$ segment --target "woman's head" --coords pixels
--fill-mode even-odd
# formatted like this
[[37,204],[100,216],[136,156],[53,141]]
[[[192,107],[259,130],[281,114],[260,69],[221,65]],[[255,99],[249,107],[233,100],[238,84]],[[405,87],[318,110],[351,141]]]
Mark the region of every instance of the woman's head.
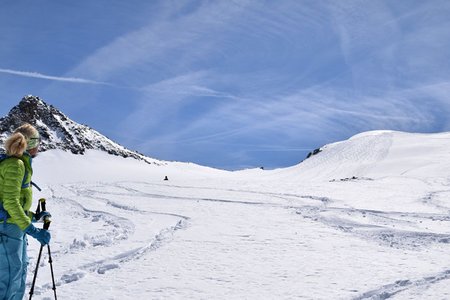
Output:
[[25,151],[28,151],[33,157],[37,154],[40,141],[39,132],[31,125],[27,123],[21,126],[15,130],[13,134],[6,140],[5,144],[5,148],[7,155],[19,157],[22,156]]

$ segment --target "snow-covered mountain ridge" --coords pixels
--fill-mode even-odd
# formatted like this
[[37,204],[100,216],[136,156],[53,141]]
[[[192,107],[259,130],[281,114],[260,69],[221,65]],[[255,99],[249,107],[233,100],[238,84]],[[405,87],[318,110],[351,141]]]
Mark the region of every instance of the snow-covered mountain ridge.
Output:
[[[291,167],[269,171],[259,169],[239,171],[238,173],[270,179],[274,177],[282,176],[286,180],[342,180],[350,178],[368,178],[392,175],[401,176],[416,172],[423,172],[427,170],[431,172],[445,173],[450,164],[446,159],[450,151],[450,133],[422,134],[383,130],[360,133],[346,140],[325,145],[313,151],[310,156],[299,164]],[[25,96],[18,105],[12,108],[8,115],[0,119],[0,145],[4,142],[7,136],[16,128],[26,121],[32,124],[40,131],[42,139],[40,148],[42,152],[54,149],[58,149],[70,152],[74,154],[84,154],[90,150],[96,150],[124,158],[129,157],[149,163],[161,166],[170,163],[151,158],[121,146],[90,127],[76,123],[63,113],[36,96]]]
[[374,178],[388,176],[417,176],[422,177],[446,175],[450,167],[450,132],[428,134],[410,133],[384,130],[382,131],[371,131],[358,134],[346,140],[323,146],[318,154],[312,156],[296,166],[273,171],[271,175],[283,176],[285,181],[291,178],[295,180],[337,180],[356,177]]
[[113,155],[124,157],[130,157],[150,163],[160,165],[166,163],[145,156],[134,151],[129,150],[106,137],[90,127],[76,123],[56,108],[46,103],[38,97],[29,95],[24,97],[17,106],[13,107],[6,117],[0,118],[0,143],[3,144],[5,140],[14,129],[26,122],[35,126],[41,134],[41,141],[40,150],[44,151],[52,149],[59,149],[71,152],[75,154],[84,154],[86,150],[98,150],[106,152]]

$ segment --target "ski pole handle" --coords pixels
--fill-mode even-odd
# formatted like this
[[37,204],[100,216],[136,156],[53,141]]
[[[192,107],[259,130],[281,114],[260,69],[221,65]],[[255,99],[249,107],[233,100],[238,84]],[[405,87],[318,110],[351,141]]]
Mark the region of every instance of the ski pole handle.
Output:
[[41,202],[39,199],[38,202],[36,210],[36,214],[40,213],[41,211]]
[[40,200],[39,198],[39,202],[41,206],[41,210],[44,211],[46,211],[46,200],[45,198],[41,198]]
[[[48,230],[50,226],[51,221],[49,216],[45,216],[44,219],[44,224],[43,229]],[[41,198],[40,200],[39,198],[39,203],[40,203],[42,211],[46,211],[46,200],[45,198]]]

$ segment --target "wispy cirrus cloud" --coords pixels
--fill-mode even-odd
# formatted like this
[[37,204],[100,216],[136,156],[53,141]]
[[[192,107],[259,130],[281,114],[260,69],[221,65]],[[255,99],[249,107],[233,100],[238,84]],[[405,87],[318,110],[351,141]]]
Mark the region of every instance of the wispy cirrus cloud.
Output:
[[389,129],[411,131],[430,131],[445,126],[438,116],[438,108],[448,107],[447,85],[433,85],[448,78],[448,68],[442,67],[449,47],[424,46],[433,45],[438,41],[445,46],[450,31],[419,18],[437,10],[433,4],[420,4],[412,10],[405,4],[399,3],[395,10],[389,3],[358,0],[347,2],[305,2],[289,1],[274,4],[256,1],[224,2],[193,2],[173,6],[164,2],[156,20],[152,18],[142,26],[123,33],[84,57],[66,76],[75,75],[105,81],[112,81],[136,87],[134,97],[126,98],[131,104],[116,128],[126,142],[148,153],[183,153],[189,151],[203,157],[212,155],[228,157],[235,152],[288,152],[305,151],[311,147],[346,138],[361,131],[376,129]]
[[[157,22],[152,21],[138,29],[125,33],[99,48],[84,59],[69,73],[82,74],[91,74],[96,78],[110,78],[116,76],[122,77],[129,72],[134,72],[136,68],[146,68],[147,81],[144,85],[152,81],[156,82],[168,74],[178,74],[186,69],[192,68],[192,63],[201,60],[215,50],[218,39],[213,34],[230,25],[230,19],[237,18],[241,12],[245,10],[249,1],[242,1],[238,4],[230,2],[218,3],[186,4],[185,6],[194,6],[188,9],[182,5],[169,3],[162,7]],[[188,13],[183,12],[185,9]]]
[[105,85],[111,85],[111,84],[104,82],[96,81],[82,78],[70,77],[65,77],[53,76],[40,73],[36,72],[25,71],[21,71],[9,69],[0,68],[0,73],[8,74],[12,75],[42,79],[56,81],[60,81],[74,83],[88,84]]
[[[434,117],[433,108],[442,100],[436,97],[429,103],[425,103],[421,106],[417,105],[418,99],[424,99],[429,98],[430,92],[426,88],[419,90],[388,91],[376,96],[352,94],[347,90],[339,90],[323,86],[318,89],[302,90],[287,96],[278,96],[262,101],[257,97],[246,97],[228,96],[226,101],[221,101],[215,108],[198,115],[196,119],[186,123],[176,131],[168,133],[162,133],[157,140],[162,143],[199,144],[208,143],[225,144],[229,141],[241,138],[250,140],[252,137],[265,136],[271,139],[281,139],[287,141],[307,141],[308,146],[317,142],[349,136],[362,130],[384,129],[409,130],[432,130],[438,120]],[[141,110],[142,118],[148,114],[149,110]],[[221,94],[219,91],[213,94]]]
[[[20,24],[30,18],[2,18],[5,47],[0,48],[0,60],[18,63],[0,69],[0,73],[14,75],[10,82],[21,82],[25,77],[36,78],[28,88],[62,101],[70,99],[77,111],[101,130],[107,129],[124,144],[151,155],[159,153],[162,158],[202,162],[211,157],[210,161],[234,161],[238,164],[263,160],[282,160],[289,155],[294,162],[301,156],[295,153],[326,143],[343,139],[365,130],[386,129],[422,132],[450,130],[450,122],[446,117],[450,112],[450,61],[447,56],[450,45],[450,4],[447,0],[423,1],[381,1],[361,0],[339,1],[258,1],[254,0],[224,1],[172,1],[156,0],[143,3],[75,6],[78,27],[72,25],[72,19],[62,18],[60,9],[49,15],[49,21],[32,28]],[[101,105],[111,117],[105,121],[84,108],[80,103]],[[21,94],[24,84],[14,84],[15,92],[7,86],[9,81],[0,81],[3,93]],[[55,8],[49,4],[35,4],[37,18],[43,6],[50,10]],[[33,72],[15,71],[30,69],[60,75],[56,76]],[[74,83],[69,89],[60,82]],[[114,88],[108,88],[108,82],[114,82]],[[48,64],[48,56],[56,58]],[[34,42],[30,52],[30,41]]]

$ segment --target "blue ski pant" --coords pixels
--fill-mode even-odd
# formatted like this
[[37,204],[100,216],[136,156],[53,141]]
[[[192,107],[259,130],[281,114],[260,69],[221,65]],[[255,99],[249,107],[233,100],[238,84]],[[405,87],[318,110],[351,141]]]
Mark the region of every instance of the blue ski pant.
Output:
[[28,264],[27,247],[27,241],[26,234],[16,225],[12,224],[0,223],[0,300],[22,300],[25,293],[27,269]]

